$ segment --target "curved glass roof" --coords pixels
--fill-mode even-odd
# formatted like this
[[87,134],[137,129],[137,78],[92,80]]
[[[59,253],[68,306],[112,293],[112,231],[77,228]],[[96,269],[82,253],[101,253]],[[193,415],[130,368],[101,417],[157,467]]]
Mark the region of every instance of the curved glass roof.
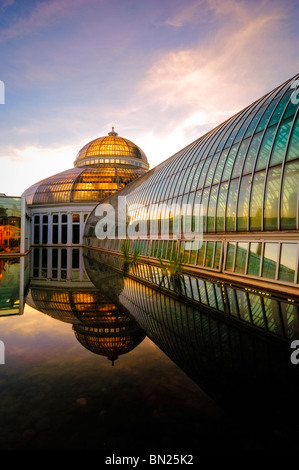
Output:
[[[299,280],[299,101],[295,83],[299,78],[298,74],[258,100],[148,172],[119,193],[108,198],[105,202],[112,204],[117,211],[118,196],[125,196],[127,208],[127,224],[128,252],[141,254],[157,260],[162,259],[171,261],[178,252],[183,256],[183,265],[194,267],[201,272],[207,270],[238,278],[245,277],[246,284],[256,285],[257,279],[275,284],[275,289],[297,288]],[[97,238],[95,230],[98,220],[96,207],[87,219],[85,227],[85,242],[89,247],[122,252],[122,226],[118,240]],[[198,220],[198,204],[202,207],[201,227],[204,241],[196,241],[196,216]],[[130,229],[138,227],[138,233],[133,233]],[[184,204],[188,204],[187,216]],[[180,230],[173,230],[179,224]]]
[[38,182],[27,189],[22,195],[26,197],[27,204],[36,205],[98,202],[124,187],[124,186],[142,175],[148,170],[149,166],[147,159],[143,151],[138,147],[127,139],[122,138],[112,129],[108,136],[99,138],[87,144],[80,150],[74,163],[75,168],[69,169]]
[[117,159],[119,164],[137,164],[142,167],[148,169],[149,165],[145,154],[139,147],[129,140],[119,136],[112,126],[112,131],[106,136],[95,139],[84,146],[78,153],[74,165],[76,167],[84,165],[96,165],[100,163],[109,163],[113,156],[113,160]]
[[[148,220],[155,219],[155,213],[150,213],[153,205],[162,203],[175,204],[180,208],[185,202],[193,206],[193,218],[195,203],[203,205],[203,231],[212,233],[290,230],[298,229],[299,142],[299,124],[298,103],[293,99],[294,93],[293,83],[299,76],[297,75],[261,98],[191,144],[152,170],[122,193],[126,198],[130,220],[140,219],[140,210],[147,211]],[[90,233],[97,220],[92,213],[87,223],[86,233]]]
[[103,165],[95,168],[91,167],[73,168],[57,174],[37,183],[26,190],[23,194],[26,198],[27,204],[32,205],[57,204],[97,202],[119,190],[132,181],[144,174],[144,169],[131,166],[107,166]]

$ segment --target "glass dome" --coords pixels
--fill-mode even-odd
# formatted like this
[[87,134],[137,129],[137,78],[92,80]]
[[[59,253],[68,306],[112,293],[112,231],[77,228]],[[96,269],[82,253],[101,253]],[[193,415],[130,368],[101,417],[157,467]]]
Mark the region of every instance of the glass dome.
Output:
[[105,198],[121,189],[126,185],[141,176],[150,168],[146,157],[143,151],[138,147],[127,139],[120,137],[119,138],[113,127],[108,136],[96,139],[83,147],[79,152],[74,163],[75,168],[68,169],[43,180],[31,186],[22,194],[26,199],[27,205],[44,205],[78,203],[88,203],[99,202]]
[[46,179],[28,188],[23,194],[26,198],[27,204],[32,205],[61,204],[95,202],[99,201],[121,189],[126,185],[140,176],[144,174],[144,170],[140,168],[126,166],[120,167],[114,165],[113,167],[109,166],[100,166],[96,168],[89,167],[73,168],[57,174]]
[[90,165],[94,166],[105,163],[129,164],[139,166],[146,169],[150,168],[145,154],[140,148],[129,140],[119,136],[114,130],[112,126],[112,131],[108,133],[108,136],[101,137],[94,140],[85,145],[78,153],[74,165],[76,167]]

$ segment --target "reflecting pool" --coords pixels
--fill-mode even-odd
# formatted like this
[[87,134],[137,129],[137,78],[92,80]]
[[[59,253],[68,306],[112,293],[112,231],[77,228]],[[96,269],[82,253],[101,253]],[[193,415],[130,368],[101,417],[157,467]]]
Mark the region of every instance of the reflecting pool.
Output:
[[[5,347],[5,360],[0,366],[0,450],[97,450],[100,455],[144,453],[196,454],[205,449],[285,449],[298,447],[298,418],[299,364],[291,363],[291,343],[299,337],[298,311],[299,300],[223,284],[211,279],[188,277],[171,282],[161,278],[159,271],[136,265],[133,271],[123,272],[99,252],[67,249],[63,252],[47,248],[46,252],[32,253],[32,258],[12,265],[4,263],[0,283],[0,339]],[[12,304],[8,275],[18,272],[19,288],[11,283],[15,298],[17,293],[20,302]],[[42,259],[51,261],[43,265]]]

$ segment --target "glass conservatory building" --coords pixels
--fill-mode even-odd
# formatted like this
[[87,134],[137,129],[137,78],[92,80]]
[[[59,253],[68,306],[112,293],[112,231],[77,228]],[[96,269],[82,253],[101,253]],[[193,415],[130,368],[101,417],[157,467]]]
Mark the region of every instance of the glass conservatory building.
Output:
[[113,128],[106,136],[97,138],[85,145],[78,153],[74,162],[74,167],[43,180],[28,188],[23,194],[28,206],[32,220],[31,232],[32,236],[31,245],[78,245],[82,243],[83,229],[87,217],[98,202],[122,188],[127,184],[145,173],[149,167],[146,156],[140,148],[129,140],[118,135]]
[[[100,204],[95,208],[88,219],[85,230],[85,243],[89,248],[108,251],[115,256],[123,256],[123,228],[117,225],[120,196],[124,196],[126,201],[126,235],[129,251],[155,264],[170,261],[179,254],[183,257],[182,264],[184,270],[256,285],[285,289],[298,293],[298,238],[299,128],[298,101],[296,87],[297,75],[284,83],[186,147],[113,196],[104,200],[115,209],[116,237],[98,237],[98,226],[103,223]],[[199,204],[202,210],[200,230],[203,234],[202,242],[190,241],[198,228],[194,222]],[[135,224],[136,237],[127,237],[129,227]],[[189,216],[182,217],[184,204],[189,206]],[[179,224],[181,236],[176,236],[174,229],[175,223]],[[148,229],[155,226],[155,232]]]

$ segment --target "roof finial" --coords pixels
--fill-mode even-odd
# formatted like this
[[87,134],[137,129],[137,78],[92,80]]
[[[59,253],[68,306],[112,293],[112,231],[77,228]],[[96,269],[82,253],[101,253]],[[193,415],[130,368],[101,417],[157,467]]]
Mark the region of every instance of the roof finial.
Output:
[[114,126],[112,126],[112,131],[108,133],[108,135],[112,136],[116,136],[119,134],[114,131]]

